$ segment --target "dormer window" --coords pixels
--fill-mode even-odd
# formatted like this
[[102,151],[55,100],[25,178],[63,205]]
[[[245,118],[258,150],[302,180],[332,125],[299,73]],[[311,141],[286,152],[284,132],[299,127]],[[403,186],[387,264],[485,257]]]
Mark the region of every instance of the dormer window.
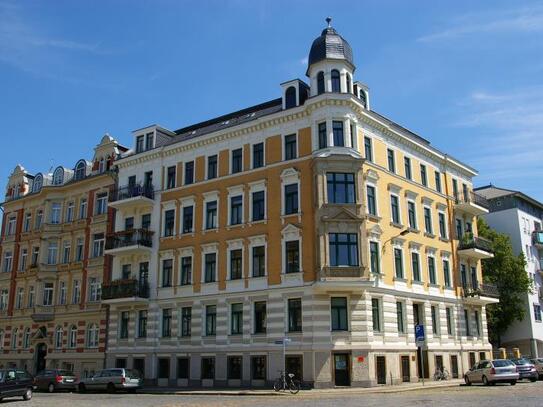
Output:
[[360,89],[360,95],[359,95],[361,102],[365,109],[366,107],[367,109],[367,103],[366,94],[364,90],[362,89]]
[[64,178],[64,170],[62,167],[58,167],[55,171],[53,177],[53,185],[62,185]]
[[291,108],[296,107],[297,103],[296,102],[296,90],[294,86],[291,86],[286,90],[285,95],[285,108],[287,109]]
[[341,91],[340,80],[340,74],[338,70],[332,70],[331,72],[331,76],[332,92],[339,92]]
[[322,71],[318,73],[317,78],[317,94],[321,94],[325,92],[325,81],[324,74]]
[[143,135],[136,137],[136,153],[138,153],[143,152],[144,144],[144,137]]
[[146,144],[145,149],[148,150],[154,148],[154,134],[152,133],[147,133],[146,136]]
[[35,193],[40,191],[42,187],[43,183],[43,178],[41,174],[38,174],[35,178],[33,183],[32,192],[34,192]]
[[85,162],[81,160],[76,164],[75,173],[75,179],[78,180],[85,178],[86,172],[86,164]]
[[99,173],[101,173],[105,172],[105,161],[103,157],[102,157],[99,162],[99,166],[98,169]]
[[347,93],[351,93],[351,77],[347,72],[346,77],[346,87],[347,87],[346,91]]

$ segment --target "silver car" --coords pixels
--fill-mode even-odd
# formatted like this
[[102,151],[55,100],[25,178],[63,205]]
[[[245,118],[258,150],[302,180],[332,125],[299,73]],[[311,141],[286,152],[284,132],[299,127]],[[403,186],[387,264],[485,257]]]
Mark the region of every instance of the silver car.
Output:
[[530,361],[535,367],[539,377],[539,379],[543,379],[543,358],[538,358],[534,359],[530,359]]
[[78,386],[79,392],[107,390],[110,394],[118,390],[122,390],[135,393],[137,389],[141,389],[143,385],[143,380],[137,370],[121,368],[112,368],[99,371],[93,377],[81,379]]
[[482,383],[485,385],[493,385],[496,383],[509,383],[514,386],[519,378],[519,375],[516,365],[509,360],[503,359],[499,359],[495,360],[483,360],[473,366],[469,371],[465,373],[464,378],[466,385],[470,385],[473,383]]

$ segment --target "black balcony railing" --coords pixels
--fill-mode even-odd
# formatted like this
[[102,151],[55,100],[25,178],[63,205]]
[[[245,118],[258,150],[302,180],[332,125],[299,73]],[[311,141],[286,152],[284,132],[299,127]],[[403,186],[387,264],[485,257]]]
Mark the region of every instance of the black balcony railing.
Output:
[[103,300],[136,297],[143,298],[149,298],[149,286],[147,281],[139,281],[135,279],[124,279],[122,280],[115,280],[107,284],[102,284],[102,292],[101,296]]
[[110,201],[118,201],[138,197],[145,197],[150,199],[154,199],[154,190],[153,185],[143,185],[137,184],[135,185],[130,185],[118,188],[114,190],[112,194],[110,194]]
[[465,192],[457,192],[455,195],[455,201],[457,204],[464,203],[472,203],[489,210],[489,204],[486,198],[472,191],[467,191]]
[[146,229],[135,229],[113,233],[107,236],[106,241],[105,249],[109,250],[139,245],[147,247],[152,247],[152,238],[153,232]]
[[492,242],[486,239],[479,237],[474,236],[470,233],[467,233],[461,238],[459,246],[459,250],[472,249],[477,249],[485,251],[493,254]]
[[480,283],[475,282],[474,284],[468,285],[463,286],[464,297],[474,297],[479,296],[495,298],[499,298],[499,291],[496,285],[485,283],[478,284]]

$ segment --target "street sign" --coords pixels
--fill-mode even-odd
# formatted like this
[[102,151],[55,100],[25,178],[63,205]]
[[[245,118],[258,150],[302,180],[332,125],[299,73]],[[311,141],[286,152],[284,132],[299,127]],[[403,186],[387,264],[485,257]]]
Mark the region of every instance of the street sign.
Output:
[[416,325],[415,328],[415,337],[417,346],[421,346],[424,345],[425,341],[425,334],[424,325]]
[[273,342],[277,345],[285,345],[291,342],[291,340],[292,339],[284,337],[286,338],[278,339],[280,340],[276,340]]

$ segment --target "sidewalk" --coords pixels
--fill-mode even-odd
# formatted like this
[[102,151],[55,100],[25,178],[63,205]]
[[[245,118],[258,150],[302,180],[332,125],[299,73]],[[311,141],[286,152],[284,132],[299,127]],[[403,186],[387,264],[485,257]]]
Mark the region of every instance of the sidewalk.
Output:
[[393,385],[379,386],[368,388],[354,387],[346,387],[326,389],[321,389],[301,390],[296,396],[292,395],[288,392],[276,392],[272,389],[230,389],[226,388],[218,389],[186,389],[162,387],[147,387],[137,393],[163,395],[170,394],[172,395],[213,396],[289,396],[293,397],[306,396],[318,396],[351,393],[349,394],[388,393],[394,393],[412,391],[424,389],[433,389],[460,386],[464,381],[460,379],[454,379],[452,380],[435,382],[433,381],[427,381],[424,385],[421,383],[406,383],[399,385]]

